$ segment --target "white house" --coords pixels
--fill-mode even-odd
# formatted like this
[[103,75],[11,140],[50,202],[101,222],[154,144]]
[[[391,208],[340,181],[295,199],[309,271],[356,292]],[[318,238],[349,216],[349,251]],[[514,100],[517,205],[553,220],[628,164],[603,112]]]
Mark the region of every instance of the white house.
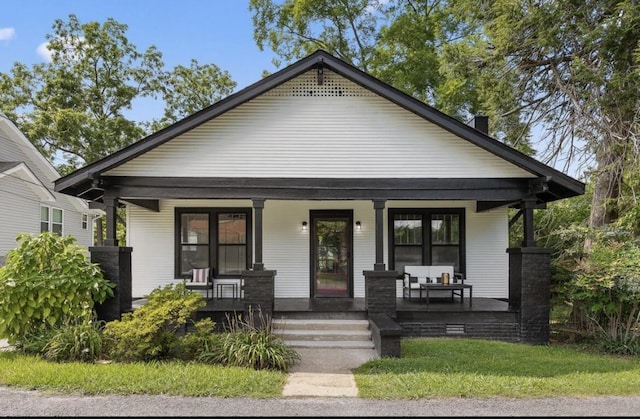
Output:
[[508,248],[509,208],[519,208],[524,225],[523,249],[536,248],[533,232],[533,208],[544,208],[547,202],[584,194],[584,184],[489,137],[486,132],[462,123],[372,77],[321,50],[284,69],[112,155],[57,180],[56,191],[104,203],[107,209],[107,245],[115,246],[115,207],[127,206],[127,248],[131,249],[131,295],[138,298],[165,284],[181,280],[195,267],[213,267],[216,278],[233,278],[265,271],[272,272],[272,291],[264,298],[289,299],[369,299],[368,310],[372,313],[373,297],[387,293],[375,287],[367,291],[368,272],[386,272],[393,282],[392,301],[403,296],[402,281],[395,281],[406,265],[452,265],[473,287],[473,298],[512,299],[515,307],[521,304],[520,293],[534,294],[520,277],[515,281],[512,266],[521,267],[525,275],[539,264],[513,263]]
[[54,181],[60,176],[52,165],[5,115],[0,114],[0,265],[3,265],[8,251],[16,247],[17,234],[22,232],[35,234],[45,231],[52,231],[62,234],[69,234],[76,238],[79,245],[86,247],[93,246],[93,234],[94,218],[102,212],[90,210],[85,200],[54,191]]

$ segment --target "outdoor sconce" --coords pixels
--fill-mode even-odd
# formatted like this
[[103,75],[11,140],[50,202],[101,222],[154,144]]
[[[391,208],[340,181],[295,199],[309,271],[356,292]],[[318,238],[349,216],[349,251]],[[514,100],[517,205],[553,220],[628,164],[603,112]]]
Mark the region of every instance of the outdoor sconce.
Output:
[[302,223],[302,230],[305,231],[307,230],[307,223],[308,222],[304,221]]
[[361,223],[360,221],[356,221],[355,226],[356,231],[360,231],[361,229]]

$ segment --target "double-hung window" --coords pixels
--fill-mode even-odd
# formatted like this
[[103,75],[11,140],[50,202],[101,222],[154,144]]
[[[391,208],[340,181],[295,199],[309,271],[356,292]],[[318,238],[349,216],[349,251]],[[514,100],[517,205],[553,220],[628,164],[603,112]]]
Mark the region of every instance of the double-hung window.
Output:
[[402,209],[390,208],[389,213],[390,262],[391,269],[402,272],[405,265],[453,265],[456,272],[465,272],[464,209],[445,209],[441,208],[425,209]]
[[63,213],[62,209],[55,208],[46,206],[41,206],[41,212],[40,231],[42,232],[51,231],[59,235],[63,235]]
[[176,255],[175,259],[176,273],[177,277],[184,277],[188,275],[191,269],[213,267],[216,277],[237,276],[249,267],[251,262],[251,208],[176,208]]

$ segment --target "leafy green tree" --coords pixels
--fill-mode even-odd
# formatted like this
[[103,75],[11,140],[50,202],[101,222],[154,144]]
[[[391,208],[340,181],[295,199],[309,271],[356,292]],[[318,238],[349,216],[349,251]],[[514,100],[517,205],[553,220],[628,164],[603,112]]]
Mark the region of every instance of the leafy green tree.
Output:
[[68,21],[57,19],[53,25],[54,33],[46,36],[52,61],[34,65],[31,70],[21,63],[15,63],[9,74],[0,74],[0,103],[3,112],[16,121],[21,129],[43,154],[51,159],[59,152],[65,155],[66,166],[61,168],[62,173],[100,158],[142,137],[145,131],[140,125],[126,116],[136,98],[151,96],[157,91],[157,80],[162,66],[161,55],[153,46],[141,53],[125,37],[126,26],[109,19],[102,25],[97,22],[81,24],[75,15],[70,15]]
[[302,0],[278,2],[271,0],[249,0],[249,10],[253,12],[254,38],[261,51],[267,45],[281,59],[275,59],[274,64],[277,68],[283,63],[288,64],[319,49],[323,49],[347,62],[367,71],[373,52],[377,30],[379,2],[374,0]]
[[635,172],[637,157],[637,118],[640,100],[640,74],[637,70],[639,62],[637,52],[640,45],[640,6],[635,0],[588,0],[579,2],[564,0],[541,2],[501,0],[480,3],[460,0],[467,15],[481,23],[488,44],[482,63],[496,75],[496,64],[507,74],[518,74],[519,82],[515,87],[518,96],[522,98],[520,109],[523,118],[543,127],[547,146],[543,158],[554,162],[564,158],[567,164],[588,165],[595,185],[593,191],[589,224],[593,227],[604,226],[616,220],[620,214],[619,200],[624,192],[622,186],[626,171]]
[[482,35],[482,26],[459,13],[456,3],[444,0],[429,0],[425,1],[399,0],[384,2],[361,0],[342,0],[338,2],[251,0],[250,9],[253,13],[254,35],[259,47],[269,46],[281,59],[273,61],[277,67],[283,60],[288,63],[320,48],[329,52],[416,98],[423,101],[464,122],[470,121],[474,115],[482,114],[490,116],[492,134],[501,140],[529,154],[534,153],[529,143],[529,127],[520,121],[519,99],[511,85],[517,80],[512,74],[487,74],[480,60],[487,42]]
[[165,73],[161,79],[160,88],[165,104],[164,114],[162,118],[153,122],[151,128],[154,131],[158,130],[207,107],[229,95],[233,92],[237,85],[232,79],[229,73],[222,70],[214,64],[204,65],[199,64],[197,60],[192,59],[189,67],[178,65],[170,73]]
[[[190,67],[178,66],[169,71],[165,70],[161,54],[154,45],[141,52],[126,37],[127,26],[109,18],[103,23],[95,22],[81,23],[73,13],[67,20],[56,19],[52,27],[53,33],[46,36],[52,61],[34,65],[30,68],[21,63],[15,63],[8,73],[0,73],[0,111],[12,119],[41,152],[57,165],[58,170],[63,174],[110,154],[140,139],[152,129],[157,130],[228,95],[235,86],[229,75],[212,64],[199,64],[193,59]],[[164,101],[165,106],[164,115],[149,121],[135,121],[129,116],[141,99]],[[64,163],[56,164],[62,159]]]
[[11,344],[23,344],[33,338],[79,320],[94,319],[94,306],[113,296],[113,284],[104,278],[99,266],[87,261],[84,249],[75,243],[76,239],[69,235],[59,236],[51,232],[46,232],[36,235],[22,233],[17,236],[18,246],[7,253],[6,265],[0,268],[0,336],[8,339]]

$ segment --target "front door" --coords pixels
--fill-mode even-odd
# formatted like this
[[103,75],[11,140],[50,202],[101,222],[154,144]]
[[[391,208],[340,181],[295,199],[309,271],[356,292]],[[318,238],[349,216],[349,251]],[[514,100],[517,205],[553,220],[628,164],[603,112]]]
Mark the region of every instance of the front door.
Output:
[[311,211],[311,271],[312,275],[311,284],[313,297],[352,297],[353,272],[352,259],[352,210],[326,210],[324,211]]

